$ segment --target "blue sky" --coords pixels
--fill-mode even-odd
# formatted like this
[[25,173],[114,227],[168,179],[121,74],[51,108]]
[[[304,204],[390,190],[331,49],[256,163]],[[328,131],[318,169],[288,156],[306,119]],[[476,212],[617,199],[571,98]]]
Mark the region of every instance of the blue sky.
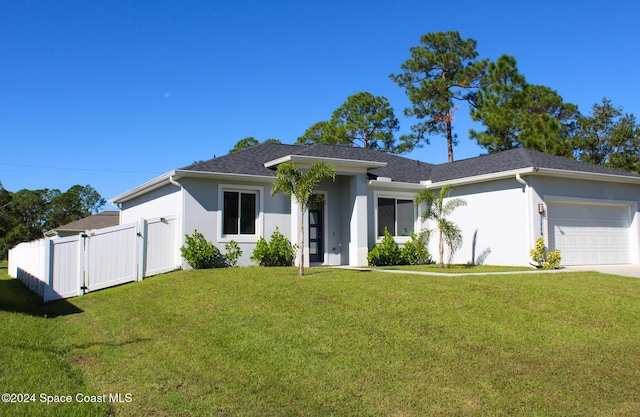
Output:
[[[564,100],[578,105],[581,112],[589,115],[591,106],[606,96],[626,112],[640,117],[640,34],[637,21],[640,5],[637,1],[461,1],[450,3],[431,1],[243,1],[23,1],[0,3],[0,145],[0,180],[7,190],[50,188],[65,190],[75,184],[92,185],[104,198],[111,198],[161,174],[199,160],[226,154],[237,141],[250,135],[261,141],[273,137],[290,144],[315,122],[327,119],[350,95],[363,91],[387,97],[401,122],[401,133],[407,133],[414,120],[403,117],[402,110],[409,105],[405,92],[388,78],[409,56],[409,50],[427,32],[458,30],[463,38],[477,39],[480,58],[496,59],[504,53],[516,57],[520,72],[532,83],[545,85],[557,90]],[[466,137],[471,124],[466,108],[457,112],[454,128],[460,143],[454,150],[455,160],[476,156],[484,151]],[[430,144],[406,156],[428,162],[443,163],[447,156],[443,137],[433,137]]]

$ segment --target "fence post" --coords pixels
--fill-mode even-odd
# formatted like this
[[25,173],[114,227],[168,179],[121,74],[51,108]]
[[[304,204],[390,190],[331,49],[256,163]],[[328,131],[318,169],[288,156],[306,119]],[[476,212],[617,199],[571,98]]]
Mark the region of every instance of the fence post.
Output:
[[147,242],[148,234],[148,228],[147,219],[141,218],[137,224],[137,233],[136,258],[138,263],[137,268],[136,277],[136,281],[142,281],[146,273]]
[[43,302],[49,302],[53,297],[54,292],[53,289],[53,275],[52,264],[53,244],[51,239],[47,238],[45,240],[44,272],[44,276],[42,278],[44,282],[43,297]]
[[83,232],[78,235],[78,274],[77,278],[78,286],[78,291],[79,295],[85,295],[89,287],[89,278],[87,272],[88,258],[90,255],[87,249],[87,240],[90,237],[85,233]]

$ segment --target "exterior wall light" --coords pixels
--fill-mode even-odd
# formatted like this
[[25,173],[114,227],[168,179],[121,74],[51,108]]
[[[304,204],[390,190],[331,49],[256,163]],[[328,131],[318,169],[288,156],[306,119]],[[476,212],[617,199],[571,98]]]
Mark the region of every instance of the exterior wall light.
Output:
[[545,216],[545,208],[543,203],[539,203],[538,206],[538,212],[540,216],[540,236],[544,236],[544,220],[543,220]]

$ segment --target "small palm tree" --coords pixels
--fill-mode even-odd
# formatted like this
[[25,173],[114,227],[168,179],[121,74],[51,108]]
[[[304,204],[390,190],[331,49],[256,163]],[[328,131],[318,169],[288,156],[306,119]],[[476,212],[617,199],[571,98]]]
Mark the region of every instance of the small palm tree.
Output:
[[444,200],[449,194],[454,187],[450,185],[446,185],[441,188],[438,196],[430,190],[422,190],[417,193],[415,199],[416,207],[422,203],[426,203],[426,208],[421,217],[423,221],[430,220],[434,220],[436,224],[435,230],[439,230],[439,267],[444,268],[444,247],[445,243],[449,246],[451,251],[448,264],[450,263],[452,254],[461,246],[462,240],[462,236],[460,228],[454,223],[447,218],[457,208],[461,206],[466,206],[466,201],[459,198],[453,198],[444,203]]
[[314,194],[314,190],[320,181],[325,178],[330,178],[335,182],[335,170],[332,164],[324,162],[316,162],[303,174],[294,163],[288,162],[279,165],[276,172],[276,179],[273,184],[271,191],[271,195],[275,195],[281,192],[290,198],[294,198],[300,206],[302,214],[300,229],[301,236],[300,239],[299,266],[299,275],[304,276],[304,219],[309,208],[315,208],[325,203],[321,195]]

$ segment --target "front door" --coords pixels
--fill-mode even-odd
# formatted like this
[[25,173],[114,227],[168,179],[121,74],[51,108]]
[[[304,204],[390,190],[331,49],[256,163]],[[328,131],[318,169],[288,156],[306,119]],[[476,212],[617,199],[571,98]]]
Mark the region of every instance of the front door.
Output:
[[324,263],[323,223],[323,209],[309,209],[309,261],[315,263]]

